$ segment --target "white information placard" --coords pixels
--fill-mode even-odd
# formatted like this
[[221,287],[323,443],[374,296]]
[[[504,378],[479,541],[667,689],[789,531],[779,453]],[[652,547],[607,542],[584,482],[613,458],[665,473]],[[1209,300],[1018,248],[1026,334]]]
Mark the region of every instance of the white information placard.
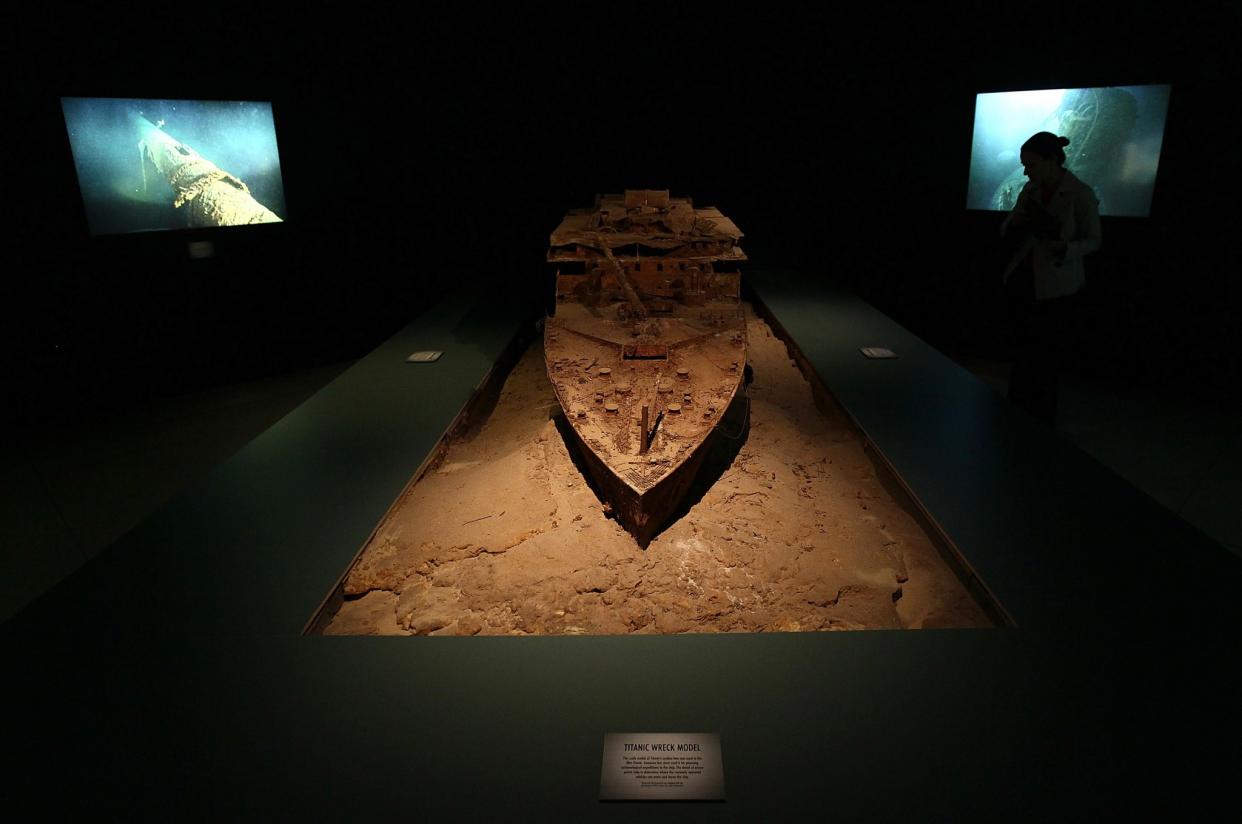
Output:
[[724,780],[719,735],[706,733],[619,733],[605,735],[601,771],[600,800],[724,800]]

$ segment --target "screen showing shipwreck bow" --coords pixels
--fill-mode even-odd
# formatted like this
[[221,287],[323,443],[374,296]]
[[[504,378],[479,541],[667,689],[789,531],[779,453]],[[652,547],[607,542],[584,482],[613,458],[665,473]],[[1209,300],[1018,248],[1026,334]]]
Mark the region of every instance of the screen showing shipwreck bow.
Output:
[[271,104],[266,102],[161,100],[105,98],[61,98],[62,107],[91,235],[99,235],[280,222],[285,218],[284,194]]
[[1139,86],[1033,90],[977,94],[967,196],[967,209],[1010,211],[1027,180],[1020,164],[1020,147],[1035,133],[1045,131],[1067,138],[1065,167],[1096,191],[1101,215],[1149,217],[1171,88],[1168,84]]

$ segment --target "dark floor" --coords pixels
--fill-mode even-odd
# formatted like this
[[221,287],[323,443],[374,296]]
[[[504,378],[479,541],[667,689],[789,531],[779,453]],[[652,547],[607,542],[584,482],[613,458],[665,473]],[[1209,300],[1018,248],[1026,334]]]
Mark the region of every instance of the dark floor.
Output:
[[[264,380],[221,388],[82,421],[26,431],[4,446],[0,481],[3,485],[3,556],[0,560],[0,622],[8,617],[113,542],[182,489],[211,470],[343,372],[351,364],[339,363]],[[1061,384],[1057,432],[1222,544],[1242,556],[1242,433],[1236,412],[1206,401],[1102,379],[1065,375]],[[956,360],[1003,396],[1008,378],[1008,364],[959,355]]]
[[0,621],[4,620],[101,551],[173,497],[281,419],[349,367],[349,362],[318,367],[266,379],[218,388],[68,423],[60,423],[19,432],[0,448],[0,504],[3,521],[0,530]]
[[[1210,537],[1242,556],[1242,449],[1242,416],[1236,407],[1201,396],[1128,380],[1091,377],[1067,372],[1060,376],[1055,431]],[[1010,364],[957,353],[953,358],[1004,398],[1007,390]]]

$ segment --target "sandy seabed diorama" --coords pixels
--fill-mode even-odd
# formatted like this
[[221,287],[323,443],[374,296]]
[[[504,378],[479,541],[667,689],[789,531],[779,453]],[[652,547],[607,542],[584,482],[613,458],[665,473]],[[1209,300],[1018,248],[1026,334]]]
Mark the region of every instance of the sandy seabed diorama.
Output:
[[692,202],[657,190],[598,197],[594,209],[572,210],[554,234],[548,261],[558,263],[557,312],[509,372],[493,408],[450,435],[428,470],[401,494],[343,579],[343,602],[322,631],[339,635],[545,635],[802,631],[995,626],[905,502],[904,494],[887,486],[846,415],[808,381],[785,345],[740,297],[738,228],[715,209],[694,209]]
[[752,371],[749,432],[731,464],[698,501],[643,548],[609,515],[571,456],[554,417],[558,406],[545,371],[541,340],[531,345],[509,376],[488,419],[451,442],[440,464],[402,494],[344,582],[345,602],[325,630],[327,634],[504,635],[799,631],[994,626],[915,519],[886,489],[858,434],[840,411],[817,409],[810,385],[766,323],[746,311]]

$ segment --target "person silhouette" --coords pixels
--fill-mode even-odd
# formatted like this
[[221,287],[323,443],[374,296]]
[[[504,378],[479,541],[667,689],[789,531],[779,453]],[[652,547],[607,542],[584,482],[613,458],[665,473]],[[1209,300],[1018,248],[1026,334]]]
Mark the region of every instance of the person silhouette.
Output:
[[1098,200],[1092,188],[1064,167],[1069,138],[1039,131],[1021,146],[1020,159],[1028,180],[1000,228],[1002,236],[1014,236],[1018,242],[1003,275],[1014,341],[1008,396],[1011,401],[1051,425],[1055,422],[1060,365],[1078,307],[1078,297],[1085,284],[1083,257],[1101,247],[1101,235]]

